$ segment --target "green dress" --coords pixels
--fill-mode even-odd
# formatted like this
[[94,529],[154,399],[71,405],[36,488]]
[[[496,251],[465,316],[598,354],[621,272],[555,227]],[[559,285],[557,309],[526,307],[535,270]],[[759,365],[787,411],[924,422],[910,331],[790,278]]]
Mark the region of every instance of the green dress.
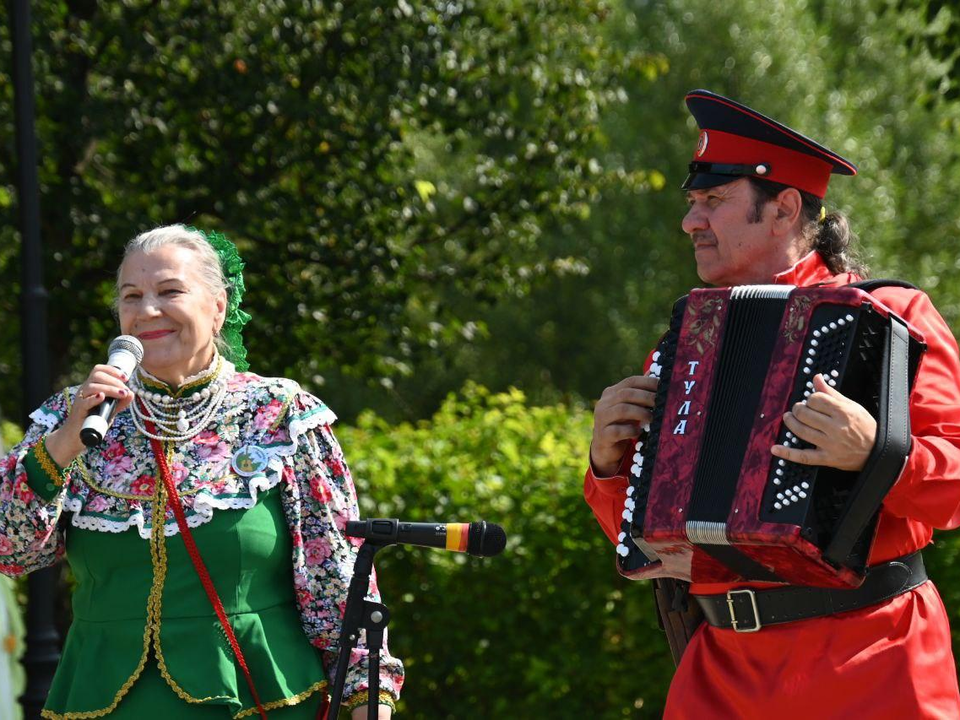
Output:
[[[228,718],[257,715],[255,704],[179,534],[144,542],[135,532],[112,534],[72,528],[67,534],[67,556],[78,582],[73,597],[74,620],[67,636],[60,666],[97,669],[98,682],[91,682],[87,673],[58,672],[49,693],[44,716],[56,718],[91,713],[133,718],[156,717]],[[262,703],[267,709],[299,703],[314,694],[318,701],[307,703],[308,711],[292,717],[314,717],[325,677],[320,655],[303,634],[294,596],[289,540],[277,489],[272,489],[250,510],[218,512],[211,521],[192,531],[202,558],[217,558],[206,566],[218,591],[247,662]],[[143,716],[141,704],[152,714]]]
[[[0,461],[0,572],[16,577],[66,557],[78,582],[73,597],[74,618],[43,714],[47,718],[200,718],[257,717],[256,705],[185,547],[148,442],[125,411],[115,419],[101,446],[87,451],[69,468],[58,468],[45,448],[44,437],[66,418],[76,387],[53,396],[35,414],[23,441]],[[347,521],[357,517],[356,492],[330,426],[336,417],[324,404],[288,380],[237,372],[224,361],[227,391],[221,412],[198,436],[164,446],[189,527],[237,636],[258,693],[271,718],[315,717],[335,663],[340,620],[356,553],[356,542],[341,533]],[[344,709],[365,703],[368,657],[362,640],[349,662]],[[403,667],[385,645],[381,657],[379,702],[392,706],[403,682]],[[210,372],[173,391],[155,380],[151,390],[176,395],[200,391],[218,374]],[[379,599],[374,577],[367,598]]]

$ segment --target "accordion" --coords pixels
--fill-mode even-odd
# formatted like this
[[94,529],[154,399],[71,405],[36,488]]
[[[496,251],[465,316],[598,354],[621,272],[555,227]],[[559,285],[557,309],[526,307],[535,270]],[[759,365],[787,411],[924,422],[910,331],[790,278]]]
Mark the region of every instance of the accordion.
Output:
[[[617,551],[618,571],[628,578],[672,577],[697,582],[766,581],[825,587],[854,587],[862,583],[882,501],[900,473],[910,446],[908,400],[924,346],[922,336],[877,300],[856,286],[829,288],[760,285],[695,291],[676,302],[669,330],[658,345],[650,372],[660,378],[651,425],[636,441]],[[786,429],[783,413],[813,393],[813,376],[820,374],[842,394],[864,406],[877,421],[877,441],[861,473],[789,462],[771,454],[774,442],[802,449],[811,446]]]

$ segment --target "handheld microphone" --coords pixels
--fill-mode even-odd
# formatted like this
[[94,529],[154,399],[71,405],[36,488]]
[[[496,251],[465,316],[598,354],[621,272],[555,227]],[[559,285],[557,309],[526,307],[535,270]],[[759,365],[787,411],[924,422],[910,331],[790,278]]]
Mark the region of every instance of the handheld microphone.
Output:
[[[143,346],[136,337],[128,335],[121,335],[114,339],[109,346],[107,364],[120,370],[129,378],[142,360],[143,356]],[[81,440],[86,447],[93,447],[100,444],[109,427],[112,416],[118,400],[112,397],[106,397],[102,403],[94,408],[84,421],[80,434]]]
[[385,545],[394,544],[408,544],[445,549],[481,557],[495,556],[503,551],[506,543],[506,535],[502,526],[484,521],[469,523],[420,523],[402,522],[396,519],[373,519],[362,521],[347,521],[345,535],[352,537],[361,538],[373,544]]

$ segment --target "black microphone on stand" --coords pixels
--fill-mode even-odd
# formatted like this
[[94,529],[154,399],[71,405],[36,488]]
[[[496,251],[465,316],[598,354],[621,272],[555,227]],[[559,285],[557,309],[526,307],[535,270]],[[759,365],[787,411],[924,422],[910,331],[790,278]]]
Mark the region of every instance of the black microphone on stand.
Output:
[[347,536],[361,538],[378,545],[407,544],[444,549],[457,552],[465,552],[473,556],[488,557],[497,555],[504,550],[506,542],[505,530],[499,525],[483,521],[471,523],[442,523],[402,522],[396,519],[373,519],[362,521],[348,521],[345,532]]
[[[120,370],[129,378],[142,360],[143,356],[143,346],[136,337],[128,335],[121,335],[114,339],[109,346],[107,364]],[[80,434],[81,440],[86,447],[93,447],[100,444],[109,427],[118,399],[111,397],[106,397],[102,403],[94,408],[84,421]]]
[[507,536],[501,526],[483,521],[471,523],[416,523],[402,522],[396,519],[374,519],[362,521],[348,521],[345,530],[347,536],[365,539],[358,550],[344,608],[328,717],[337,717],[341,706],[343,690],[352,649],[356,647],[362,628],[366,633],[366,642],[368,653],[368,682],[367,719],[377,718],[377,700],[379,693],[379,658],[385,630],[390,618],[389,612],[383,604],[364,599],[369,587],[375,553],[386,546],[394,544],[407,544],[439,548],[483,557],[496,556],[504,550]]

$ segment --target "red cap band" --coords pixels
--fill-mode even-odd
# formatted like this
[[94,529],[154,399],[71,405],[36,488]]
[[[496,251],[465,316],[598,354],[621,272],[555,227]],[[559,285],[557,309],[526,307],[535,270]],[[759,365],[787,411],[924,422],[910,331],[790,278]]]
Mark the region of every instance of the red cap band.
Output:
[[761,164],[767,167],[767,173],[751,175],[757,178],[787,185],[810,193],[822,199],[826,192],[833,166],[829,163],[805,153],[798,152],[781,146],[717,130],[703,130],[693,160],[699,162],[725,164]]

